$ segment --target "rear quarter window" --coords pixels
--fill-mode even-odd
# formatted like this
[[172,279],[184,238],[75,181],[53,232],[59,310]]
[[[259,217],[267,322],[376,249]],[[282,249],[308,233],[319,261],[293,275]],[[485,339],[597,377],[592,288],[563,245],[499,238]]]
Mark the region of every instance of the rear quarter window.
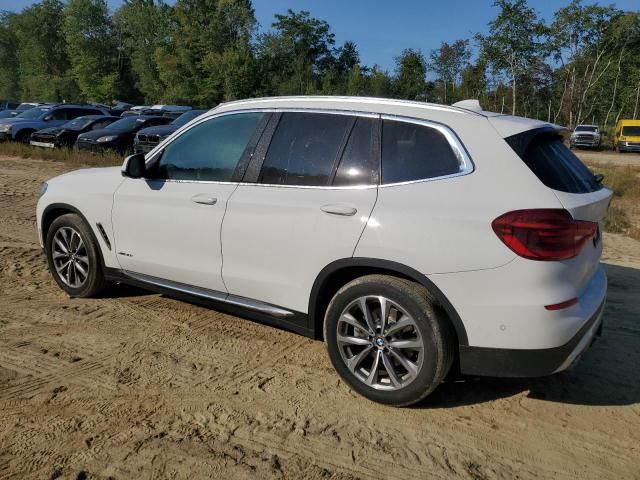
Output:
[[562,137],[555,132],[535,131],[526,132],[507,138],[507,142],[542,183],[549,188],[568,193],[588,193],[596,191],[602,188],[601,184],[597,182],[594,175],[582,161],[572,153],[570,149],[564,144]]
[[384,120],[382,131],[382,183],[386,184],[422,180],[450,175],[462,172],[463,166],[460,159],[443,133],[435,128],[409,122],[390,120]]

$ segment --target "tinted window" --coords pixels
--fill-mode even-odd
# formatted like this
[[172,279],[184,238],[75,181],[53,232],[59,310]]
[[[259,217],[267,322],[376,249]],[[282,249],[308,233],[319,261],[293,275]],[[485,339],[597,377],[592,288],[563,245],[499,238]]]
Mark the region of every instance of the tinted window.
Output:
[[459,160],[445,136],[437,129],[411,123],[388,120],[384,120],[382,138],[382,177],[384,184],[432,178],[456,173],[460,171],[460,164]]
[[94,123],[91,127],[91,130],[95,130],[104,128],[114,122],[115,120],[110,119],[106,119],[104,120],[98,121]]
[[310,113],[285,113],[280,120],[276,131],[272,139],[261,170],[259,181],[266,184],[320,186],[327,185],[333,169],[339,149],[349,128],[353,122],[353,117],[342,115]]
[[622,135],[625,136],[640,136],[640,126],[624,126],[622,129]]
[[246,113],[223,116],[209,120],[193,127],[178,137],[165,148],[158,163],[157,170],[159,178],[211,181],[230,181],[234,171],[256,127],[264,115],[263,113]]
[[48,106],[43,108],[32,108],[24,111],[17,116],[18,118],[31,119],[38,119],[45,116],[51,110]]
[[377,119],[359,117],[351,133],[335,177],[333,185],[339,186],[362,185],[372,185],[378,183],[379,158],[378,145],[375,141],[376,132],[375,131],[378,125]]
[[48,118],[52,119],[53,120],[67,120],[75,117],[73,117],[69,115],[70,111],[70,109],[59,109],[53,110],[50,114]]
[[591,172],[564,144],[561,137],[554,134],[540,133],[536,135],[536,131],[532,131],[510,137],[506,140],[544,185],[555,190],[571,193],[586,193],[598,190],[602,187]]

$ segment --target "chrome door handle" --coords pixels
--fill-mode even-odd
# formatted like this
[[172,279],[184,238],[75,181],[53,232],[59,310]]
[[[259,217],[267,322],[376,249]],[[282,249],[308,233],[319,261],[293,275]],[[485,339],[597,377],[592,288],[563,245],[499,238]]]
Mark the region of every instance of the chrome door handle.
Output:
[[215,205],[217,202],[217,198],[204,194],[198,194],[191,197],[191,201],[195,203],[207,205]]
[[330,214],[344,216],[352,216],[357,213],[357,209],[346,205],[333,204],[322,205],[321,210],[324,212]]

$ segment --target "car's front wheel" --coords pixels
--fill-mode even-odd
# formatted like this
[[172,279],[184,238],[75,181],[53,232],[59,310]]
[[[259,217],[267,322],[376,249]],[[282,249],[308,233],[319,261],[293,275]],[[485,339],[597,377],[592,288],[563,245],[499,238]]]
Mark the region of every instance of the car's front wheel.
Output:
[[330,303],[325,316],[325,341],[330,359],[339,375],[357,392],[373,401],[398,406],[407,406],[419,401],[431,393],[442,381],[450,370],[454,358],[455,346],[454,336],[447,318],[430,298],[428,291],[421,285],[404,279],[383,275],[367,275],[359,278],[347,284],[338,291]]
[[45,248],[49,269],[58,285],[71,296],[87,298],[97,295],[104,288],[105,283],[100,255],[96,241],[89,227],[78,214],[65,214],[55,219],[50,226],[46,235]]

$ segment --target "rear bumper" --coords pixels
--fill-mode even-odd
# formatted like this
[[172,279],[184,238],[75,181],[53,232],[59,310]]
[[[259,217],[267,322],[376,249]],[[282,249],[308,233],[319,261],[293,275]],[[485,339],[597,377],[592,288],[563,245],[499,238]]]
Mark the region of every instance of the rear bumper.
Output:
[[463,374],[502,377],[534,377],[545,376],[565,370],[573,365],[601,333],[602,329],[602,312],[605,304],[604,300],[591,317],[567,343],[558,347],[542,349],[521,350],[466,346],[460,346],[460,367]]

